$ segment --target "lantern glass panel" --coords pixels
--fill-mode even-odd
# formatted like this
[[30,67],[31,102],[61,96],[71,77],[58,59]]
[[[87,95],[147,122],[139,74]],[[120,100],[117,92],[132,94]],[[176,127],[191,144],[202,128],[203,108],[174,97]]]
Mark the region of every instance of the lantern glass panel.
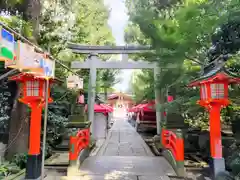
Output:
[[37,81],[27,81],[26,84],[26,88],[27,94],[26,92],[27,96],[39,96],[39,82]]
[[207,89],[206,84],[205,84],[201,86],[201,90],[202,94],[201,95],[201,99],[203,100],[207,99]]
[[224,97],[224,84],[218,83],[219,84],[215,83],[213,84],[211,84],[210,88],[211,86],[211,97],[214,99],[223,99]]

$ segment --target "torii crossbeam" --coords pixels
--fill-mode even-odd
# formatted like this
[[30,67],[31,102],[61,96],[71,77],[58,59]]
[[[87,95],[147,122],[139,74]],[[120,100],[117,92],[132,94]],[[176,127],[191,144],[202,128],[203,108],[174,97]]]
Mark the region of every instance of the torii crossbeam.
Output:
[[71,43],[69,43],[68,46],[68,48],[72,50],[74,53],[83,54],[89,54],[93,53],[102,54],[132,54],[148,52],[153,51],[150,46],[92,46],[82,45]]
[[[90,74],[88,96],[89,96],[88,101],[88,112],[89,118],[92,122],[91,131],[94,138],[94,104],[96,93],[95,94],[96,81],[97,69],[153,69],[154,73],[155,81],[159,72],[158,64],[144,61],[128,61],[127,54],[132,54],[148,52],[153,51],[147,46],[93,46],[89,46],[74,44],[70,43],[67,48],[71,49],[74,53],[83,54],[89,54],[89,58],[84,62],[76,61],[71,62],[71,68],[76,69],[90,69]],[[98,54],[124,54],[126,58],[122,61],[102,61],[98,58]],[[157,109],[159,101],[159,91],[155,86],[156,109],[157,129],[157,133],[160,134],[160,126],[161,116]]]
[[[138,62],[134,61],[133,62],[129,61],[102,61],[98,59],[95,59],[94,62],[94,66],[98,69],[153,69],[157,66],[156,65],[155,63],[142,62]],[[73,67],[71,68],[84,69],[90,69],[91,65],[91,63],[94,61],[90,58],[83,62],[75,61],[73,61],[71,65]],[[95,54],[91,54],[92,57]]]

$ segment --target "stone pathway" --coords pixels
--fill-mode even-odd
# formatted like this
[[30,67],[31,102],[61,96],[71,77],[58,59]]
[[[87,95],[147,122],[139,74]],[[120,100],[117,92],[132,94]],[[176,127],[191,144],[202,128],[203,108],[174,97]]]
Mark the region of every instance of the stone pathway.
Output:
[[98,154],[98,156],[154,156],[149,148],[141,137],[132,127],[127,121],[121,119],[117,119],[114,124],[107,137],[106,141]]
[[116,119],[115,123],[110,131],[106,140],[104,144],[97,154],[96,156],[92,156],[86,159],[80,167],[79,174],[78,176],[72,177],[72,179],[77,180],[79,179],[84,180],[169,180],[167,174],[175,175],[174,171],[167,161],[162,157],[155,157],[152,153],[149,148],[139,134],[135,130],[126,120],[122,119]]

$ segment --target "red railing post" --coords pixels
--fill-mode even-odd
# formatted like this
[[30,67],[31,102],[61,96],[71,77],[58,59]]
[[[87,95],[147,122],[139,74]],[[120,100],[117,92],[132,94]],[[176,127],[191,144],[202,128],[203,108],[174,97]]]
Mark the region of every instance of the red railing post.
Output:
[[88,147],[90,143],[90,130],[88,127],[87,129],[79,130],[76,135],[77,136],[70,136],[70,144],[69,155],[69,159],[70,163],[77,160],[80,153],[83,149]]
[[184,143],[181,130],[175,130],[175,133],[174,130],[167,130],[163,128],[162,131],[161,137],[162,141],[162,146],[166,149],[168,149],[171,153],[176,162],[176,171],[179,176],[184,176],[185,171],[184,168]]
[[162,146],[165,147],[166,146],[165,137],[166,131],[163,127],[161,133],[161,138]]
[[176,160],[179,161],[184,161],[184,142],[182,137],[177,137],[176,141],[177,153]]
[[78,141],[77,137],[70,136],[70,145],[69,156],[69,160],[70,162],[73,161],[77,160],[77,155],[78,157],[77,152],[77,141]]

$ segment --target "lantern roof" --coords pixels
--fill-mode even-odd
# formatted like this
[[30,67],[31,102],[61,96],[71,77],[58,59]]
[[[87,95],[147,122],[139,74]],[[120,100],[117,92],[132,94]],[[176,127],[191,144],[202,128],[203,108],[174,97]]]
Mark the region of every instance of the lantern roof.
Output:
[[220,80],[221,81],[225,81],[229,83],[240,83],[240,77],[233,73],[227,70],[223,65],[219,65],[214,67],[210,66],[205,67],[203,73],[202,73],[200,78],[196,79],[189,84],[190,87],[195,86],[199,86],[201,84],[208,82],[212,82]]
[[[42,76],[38,76],[28,72],[20,72],[22,73],[13,76],[9,78],[10,80],[17,81],[22,81],[32,79],[38,79],[42,80],[46,79],[46,78]],[[55,78],[51,78],[49,79],[51,83],[54,83],[59,82],[61,81]]]

